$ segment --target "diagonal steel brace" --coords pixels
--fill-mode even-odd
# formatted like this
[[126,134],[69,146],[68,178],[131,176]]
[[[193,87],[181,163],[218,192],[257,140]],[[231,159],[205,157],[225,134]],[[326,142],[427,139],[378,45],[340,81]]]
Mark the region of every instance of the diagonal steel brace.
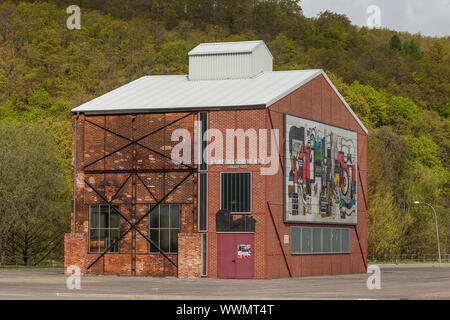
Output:
[[[132,140],[127,144],[113,151],[86,165],[84,168],[86,171],[86,168],[110,156],[132,145],[137,143],[142,140],[158,132],[175,123],[195,113],[191,112],[167,124],[137,139],[133,140]],[[128,138],[123,137],[124,139],[129,140]],[[112,133],[114,132],[110,131],[108,131]],[[105,129],[107,128],[103,128],[101,129]],[[140,145],[144,147],[146,146]],[[88,121],[91,123],[93,122]],[[163,155],[166,157],[168,156]],[[153,152],[155,152],[154,149]]]
[[114,210],[129,223],[131,227],[125,232],[114,242],[97,257],[87,268],[88,270],[108,252],[125,237],[125,235],[133,229],[137,231],[141,235],[150,243],[172,264],[177,268],[177,264],[171,260],[161,248],[153,241],[143,234],[136,226],[149,214],[160,204],[186,180],[193,172],[190,172],[170,191],[162,198],[148,211],[140,218],[135,223],[131,223],[122,213],[113,206],[106,199],[85,180],[84,180],[87,185],[103,199],[108,205],[108,206]]

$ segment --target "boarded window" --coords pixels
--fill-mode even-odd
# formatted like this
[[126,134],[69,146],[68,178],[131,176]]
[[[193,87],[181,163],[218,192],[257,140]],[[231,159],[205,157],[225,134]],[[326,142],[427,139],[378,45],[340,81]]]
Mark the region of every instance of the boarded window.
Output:
[[241,215],[241,217],[235,219],[233,215],[229,211],[224,209],[220,209],[216,214],[216,231],[223,232],[236,232],[240,231],[245,232],[255,232],[255,226],[256,220],[252,216],[248,215]]

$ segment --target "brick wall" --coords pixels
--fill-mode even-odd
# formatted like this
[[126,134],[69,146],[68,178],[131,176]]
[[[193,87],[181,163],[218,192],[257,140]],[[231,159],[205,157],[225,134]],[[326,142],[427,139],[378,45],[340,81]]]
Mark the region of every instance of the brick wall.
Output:
[[[172,149],[178,142],[170,139],[173,131],[178,128],[188,129],[192,135],[195,116],[185,113],[167,113],[161,114],[110,115],[87,116],[81,113],[77,122],[77,136],[73,138],[73,150],[76,142],[77,147],[76,176],[76,195],[75,199],[76,209],[76,233],[67,234],[65,240],[65,267],[71,264],[80,265],[83,273],[104,274],[119,274],[130,275],[134,266],[136,275],[177,276],[177,269],[159,253],[149,255],[149,244],[141,234],[136,233],[135,250],[132,246],[133,242],[132,232],[128,232],[121,241],[119,253],[108,253],[95,264],[90,270],[86,270],[87,266],[98,257],[99,253],[89,253],[89,205],[104,204],[108,201],[119,206],[119,211],[131,222],[139,220],[149,209],[150,204],[154,204],[172,190],[189,173],[178,171],[187,167],[171,162],[170,157]],[[166,198],[164,204],[181,204],[180,232],[185,233],[196,232],[197,219],[196,196],[196,172]],[[138,228],[144,236],[149,236],[148,215],[139,223]],[[122,217],[120,223],[120,232],[125,233],[131,225]],[[129,142],[155,131],[157,132],[133,144]],[[177,254],[167,254],[177,264]],[[71,230],[72,230],[74,214],[72,209],[71,218]],[[131,258],[134,251],[135,263]],[[167,169],[172,172],[163,171]]]
[[201,237],[201,233],[178,233],[178,246],[179,250],[178,259],[178,278],[201,278],[202,259],[201,248],[202,250]]
[[65,234],[64,241],[64,271],[67,275],[67,268],[72,265],[75,265],[79,267],[82,274],[85,274],[87,265],[86,264],[87,260],[86,258],[88,249],[87,244],[86,234],[82,233],[69,233]]
[[[119,205],[126,218],[138,220],[148,209],[148,205],[160,199],[184,177],[185,173],[176,172],[168,173],[140,173],[141,179],[132,179],[126,183],[128,172],[95,174],[91,171],[138,169],[179,169],[180,165],[175,164],[154,152],[139,146],[125,147],[130,142],[99,127],[103,127],[130,139],[135,139],[186,115],[186,113],[154,114],[95,116],[79,115],[77,140],[76,211],[76,234],[66,235],[65,266],[78,263],[85,267],[99,255],[88,253],[89,205],[104,203],[101,197],[86,184],[85,180],[109,201]],[[350,254],[306,255],[290,256],[290,244],[281,243],[293,276],[365,272],[362,256],[367,260],[367,136],[323,76],[319,76],[275,103],[268,109],[220,111],[208,111],[208,127],[218,129],[225,135],[227,129],[249,129],[278,128],[280,133],[280,156],[283,157],[284,131],[283,115],[287,113],[356,131],[358,135],[358,164],[361,183],[358,187],[358,225],[351,229]],[[284,235],[290,235],[290,225],[303,225],[283,223],[284,209],[283,185],[284,181],[283,163],[275,176],[260,176],[261,165],[253,164],[237,165],[215,164],[208,166],[208,277],[217,277],[217,243],[215,215],[220,208],[220,172],[250,172],[252,184],[251,216],[256,220],[255,231],[255,278],[288,277],[287,268],[276,232],[283,239]],[[179,264],[178,276],[183,277],[198,277],[201,272],[201,241],[197,229],[197,178],[195,174],[183,183],[164,203],[182,204],[181,225],[178,254],[169,256]],[[148,254],[148,245],[144,238],[137,234],[136,245],[136,275],[177,275],[177,269],[159,254]],[[119,254],[108,254],[88,272],[100,274],[131,274],[131,232],[121,242]],[[179,122],[144,139],[140,143],[167,156],[177,142],[169,141],[174,128],[185,128],[192,132],[195,116],[188,116]],[[148,236],[148,222],[146,218],[138,225],[142,233]],[[99,159],[120,148],[124,149],[90,165],[95,159]],[[125,231],[130,226],[121,218],[121,230]],[[269,214],[269,205],[274,218],[274,224]],[[251,157],[246,149],[245,158]],[[361,239],[358,244],[356,231]]]
[[[287,256],[287,260],[293,276],[305,276],[331,274],[358,273],[365,272],[363,257],[367,262],[367,208],[365,199],[367,199],[367,135],[351,114],[323,76],[321,75],[306,84],[272,105],[267,112],[272,120],[273,127],[280,129],[280,145],[283,145],[284,125],[284,114],[286,113],[356,131],[358,142],[358,170],[360,175],[357,188],[358,192],[358,223],[356,227],[350,226],[350,254],[334,254],[290,255],[290,243],[284,245],[283,240],[284,235],[290,235],[290,226],[323,226],[325,225],[283,223],[284,211],[284,191],[283,186],[284,174],[281,169],[275,177],[266,177],[269,191],[267,195],[275,221],[275,226],[268,219],[267,232],[267,276],[271,278],[288,277],[288,270],[281,251],[280,244],[276,236],[275,227],[280,235],[283,248]],[[325,226],[333,228],[342,226],[329,224]],[[280,147],[280,155],[283,155],[284,149]],[[358,232],[360,243],[358,243],[356,232]],[[360,244],[362,248],[362,254],[360,248]]]
[[[252,172],[252,206],[251,215],[256,219],[255,242],[255,278],[269,278],[288,277],[289,273],[281,249],[282,245],[293,276],[302,276],[366,272],[363,259],[367,259],[367,207],[364,199],[367,199],[367,135],[359,125],[323,76],[319,76],[275,103],[267,110],[212,111],[208,113],[209,127],[220,130],[225,135],[226,129],[248,129],[277,128],[280,134],[279,146],[281,164],[276,176],[260,176],[260,165],[245,165],[235,166],[220,164],[208,165],[208,277],[217,277],[217,237],[215,231],[215,214],[220,208],[220,172]],[[304,255],[290,255],[290,243],[285,244],[283,240],[285,234],[290,237],[290,225],[323,226],[311,224],[284,224],[284,159],[284,113],[287,113],[356,131],[358,136],[358,165],[361,182],[358,186],[358,226],[350,228],[350,254]],[[274,218],[274,224],[270,218],[269,206]],[[358,243],[356,232],[358,232],[360,243]],[[332,228],[339,225],[326,225]],[[281,245],[277,235],[277,231],[280,237]],[[224,147],[224,157],[226,153],[226,147]],[[248,151],[245,158],[249,158]],[[236,214],[235,219],[241,216]],[[266,150],[270,150],[269,144]]]
[[[265,177],[260,175],[261,164],[245,164],[241,165],[221,164],[210,164],[207,171],[208,173],[208,277],[216,278],[218,270],[216,222],[216,212],[221,209],[220,198],[220,177],[222,172],[251,172],[251,213],[248,215],[252,217],[256,220],[255,227],[255,246],[254,253],[255,257],[254,278],[265,278],[265,222],[266,218],[265,199]],[[220,130],[225,140],[227,129],[242,129],[245,131],[249,129],[253,129],[257,130],[266,128],[266,121],[265,110],[260,109],[257,110],[212,111],[208,113],[208,128]],[[230,144],[224,141],[223,157],[226,158],[227,147],[230,148]],[[248,150],[245,150],[245,158],[250,160],[251,156]],[[243,216],[239,214],[235,214],[233,218],[235,220]],[[234,152],[237,156],[237,148],[235,146]]]

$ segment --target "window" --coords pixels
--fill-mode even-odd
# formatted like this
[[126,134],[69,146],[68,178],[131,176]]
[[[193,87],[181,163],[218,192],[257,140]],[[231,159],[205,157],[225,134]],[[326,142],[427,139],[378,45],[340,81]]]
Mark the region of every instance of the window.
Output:
[[[160,205],[149,213],[149,227],[150,239],[156,243],[165,253],[177,253],[178,249],[178,235],[180,228],[180,213],[181,209],[180,205],[168,204]],[[149,252],[159,252],[156,247],[150,244]]]
[[350,234],[348,228],[330,228],[308,227],[299,227],[291,226],[291,254],[309,254],[338,253],[349,253]]
[[202,277],[207,275],[207,233],[203,233],[207,231],[207,182],[208,176],[206,171],[207,169],[207,159],[203,159],[204,152],[207,146],[208,141],[204,137],[205,133],[208,128],[208,116],[207,112],[200,112],[199,117],[200,125],[201,125],[199,138],[200,144],[199,150],[200,154],[199,179],[198,207],[198,228],[199,232],[203,232],[201,235],[202,245],[201,249],[202,259]]
[[207,234],[205,233],[200,234],[202,235],[202,276],[206,276],[207,274]]
[[302,243],[301,247],[302,249],[302,253],[311,253],[311,229],[309,228],[302,228],[302,235],[301,240],[302,238]]
[[221,209],[226,209],[233,213],[250,213],[251,209],[251,177],[250,173],[221,173]]
[[313,228],[313,252],[316,253],[321,253],[322,251],[322,228]]
[[323,250],[322,248],[323,253],[330,253],[331,251],[331,229],[327,228],[325,228],[322,230],[323,242]]
[[199,115],[200,122],[201,126],[200,135],[200,161],[201,159],[200,166],[200,170],[205,170],[207,169],[207,165],[206,160],[208,159],[203,159],[203,154],[205,149],[206,149],[208,141],[204,139],[204,135],[208,128],[207,117],[207,113],[205,112],[200,112]]
[[349,247],[349,229],[342,229],[342,235],[341,233],[342,243],[342,252],[350,252]]
[[297,254],[301,253],[300,246],[301,227],[291,227],[291,253],[296,254]]
[[[89,208],[90,219],[89,228],[90,229],[89,236],[89,252],[93,253],[102,252],[115,242],[119,237],[120,216],[115,210],[106,205],[90,205]],[[108,252],[119,252],[119,245],[118,243]],[[112,205],[118,210],[119,206],[117,205]]]
[[332,234],[334,235],[332,236],[333,242],[333,251],[334,253],[338,253],[341,252],[341,229],[334,228]]
[[198,227],[199,231],[206,231],[207,229],[207,174],[205,173],[200,173],[199,176],[199,225]]

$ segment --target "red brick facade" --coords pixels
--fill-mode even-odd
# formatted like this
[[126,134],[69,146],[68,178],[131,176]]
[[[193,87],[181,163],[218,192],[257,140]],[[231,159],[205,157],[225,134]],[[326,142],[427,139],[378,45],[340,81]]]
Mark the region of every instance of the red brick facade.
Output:
[[[267,115],[274,128],[280,128],[280,136],[284,129],[283,113],[291,114],[336,126],[353,130],[357,132],[358,146],[358,226],[351,227],[350,238],[350,254],[290,255],[290,244],[281,243],[287,255],[286,259],[293,276],[304,276],[330,274],[358,273],[365,272],[367,257],[367,135],[323,76],[319,76],[274,104],[268,110]],[[296,224],[283,224],[283,174],[281,169],[276,177],[266,177],[266,186],[271,192],[267,193],[267,199],[274,217],[275,224],[282,241],[283,235],[290,235],[289,227]],[[288,276],[288,272],[273,225],[270,221],[267,226],[267,255],[266,276],[272,278]],[[326,225],[332,228],[340,226],[334,225]]]
[[[76,232],[65,236],[65,266],[73,264],[80,266],[83,273],[107,274],[170,275],[188,278],[201,276],[201,238],[197,230],[197,173],[193,174],[176,189],[163,203],[181,204],[181,222],[177,254],[167,255],[178,265],[178,269],[160,254],[148,254],[148,242],[137,232],[135,249],[133,249],[133,232],[129,232],[120,243],[120,253],[108,253],[87,271],[86,267],[100,255],[88,253],[89,205],[104,203],[104,199],[87,185],[86,181],[109,201],[120,206],[120,211],[131,221],[137,221],[148,211],[149,205],[164,197],[187,173],[181,172],[166,173],[162,172],[150,173],[144,171],[149,168],[174,169],[182,167],[136,144],[126,147],[129,141],[143,136],[184,116],[181,120],[140,141],[141,144],[168,156],[175,143],[169,140],[175,128],[184,128],[193,132],[193,121],[197,119],[197,114],[172,113],[168,114],[150,114],[91,116],[80,115],[77,124]],[[282,161],[277,174],[272,176],[260,176],[261,165],[253,164],[238,165],[208,164],[208,214],[207,277],[217,278],[217,239],[215,215],[220,208],[220,172],[251,172],[251,216],[255,219],[254,278],[289,277],[288,267],[292,276],[301,276],[365,272],[367,247],[367,135],[323,76],[320,75],[275,103],[267,109],[216,111],[208,111],[208,127],[218,129],[225,135],[225,129],[280,129],[280,157],[283,157],[284,133],[283,115],[287,113],[356,131],[358,136],[358,225],[351,228],[350,254],[290,255],[290,244],[283,244],[283,235],[290,235],[290,226],[299,224],[283,223],[284,208],[283,189],[284,178]],[[127,169],[142,170],[138,178],[131,179],[122,186],[129,174]],[[148,223],[145,217],[137,226],[144,235],[148,235]],[[118,149],[122,150],[87,167],[91,163]],[[121,233],[131,226],[121,218]],[[246,149],[246,159],[251,158]],[[107,170],[120,170],[113,173]]]
[[[170,159],[171,150],[177,143],[170,140],[173,131],[177,128],[184,128],[192,133],[195,115],[186,113],[175,113],[171,114],[151,114],[92,116],[81,114],[77,120],[76,155],[76,228],[75,233],[65,236],[65,266],[72,264],[80,266],[82,273],[169,276],[177,276],[177,268],[159,253],[149,253],[149,244],[144,236],[148,237],[148,216],[144,217],[152,205],[163,199],[165,204],[177,204],[181,205],[180,232],[189,233],[196,231],[197,222],[196,193],[196,173],[183,172],[184,166],[173,163]],[[120,234],[127,232],[131,224],[142,219],[137,226],[142,235],[133,230],[127,233],[120,242],[119,253],[107,253],[87,270],[88,266],[101,254],[89,252],[89,205],[104,204],[108,201],[119,206],[119,210],[130,223],[123,218],[120,219]],[[172,261],[177,262],[177,254],[166,254]],[[73,211],[71,217],[71,229],[73,226]],[[144,137],[131,145],[131,141]]]
[[201,233],[179,233],[178,238],[178,278],[197,278],[201,277],[202,257],[201,251],[202,247],[201,240]]
[[[220,208],[220,172],[251,172],[252,188],[252,206],[251,215],[256,219],[255,238],[255,278],[276,278],[289,276],[288,265],[292,276],[302,276],[353,273],[365,272],[367,256],[367,158],[366,149],[368,136],[323,76],[319,76],[280,100],[265,110],[212,111],[208,113],[209,128],[219,129],[225,135],[225,129],[279,129],[280,137],[279,145],[281,164],[277,174],[273,176],[260,176],[261,165],[243,165],[233,166],[222,164],[208,166],[208,277],[217,277],[217,238],[215,230],[215,214]],[[290,236],[290,226],[322,226],[324,225],[284,223],[284,200],[283,195],[284,175],[283,170],[284,160],[282,160],[284,149],[284,116],[285,112],[294,115],[356,131],[358,136],[358,165],[360,181],[358,185],[358,223],[356,227],[351,226],[350,239],[350,254],[334,254],[290,255],[290,243],[285,244],[283,240],[285,235]],[[286,255],[286,262],[279,241]],[[329,224],[331,228],[341,226]],[[249,159],[248,149],[245,157]],[[274,225],[270,212],[273,214]],[[270,151],[270,145],[266,148]]]

